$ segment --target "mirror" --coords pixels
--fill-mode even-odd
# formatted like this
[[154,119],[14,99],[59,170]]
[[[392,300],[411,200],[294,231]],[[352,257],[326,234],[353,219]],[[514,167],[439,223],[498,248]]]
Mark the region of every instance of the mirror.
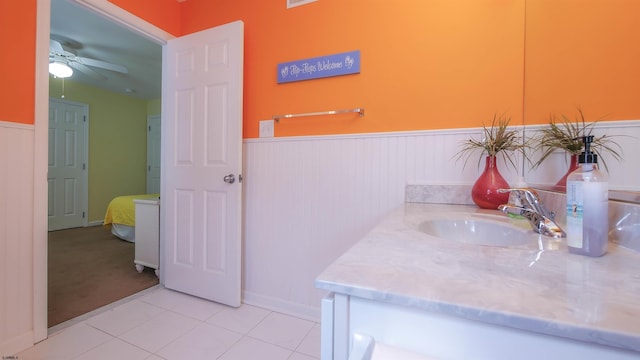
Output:
[[[640,47],[635,45],[640,39],[640,27],[636,26],[636,14],[640,13],[640,2],[626,1],[614,2],[603,0],[580,2],[569,0],[543,1],[525,0],[525,47],[523,123],[527,125],[527,129],[548,124],[550,114],[564,115],[573,120],[578,115],[577,108],[582,108],[587,122],[599,120],[595,128],[600,134],[615,135],[615,141],[623,148],[622,161],[606,158],[609,177],[610,197],[626,201],[639,202],[640,182],[640,170],[633,156],[640,150],[640,122],[633,119],[640,119],[640,103],[636,100],[640,89],[640,68],[636,65],[640,57]],[[564,173],[568,167],[568,161],[560,151],[555,158],[551,157],[540,167],[525,174],[528,183],[554,184]]]
[[550,113],[563,114],[573,117],[578,106],[583,109],[588,120],[623,120],[640,118],[640,103],[636,100],[639,89],[640,69],[637,65],[640,54],[640,47],[634,46],[640,38],[640,29],[637,25],[637,15],[640,11],[640,2],[596,0],[586,2],[582,1],[564,0],[549,1],[525,0],[525,73],[524,116],[526,124],[546,124]]

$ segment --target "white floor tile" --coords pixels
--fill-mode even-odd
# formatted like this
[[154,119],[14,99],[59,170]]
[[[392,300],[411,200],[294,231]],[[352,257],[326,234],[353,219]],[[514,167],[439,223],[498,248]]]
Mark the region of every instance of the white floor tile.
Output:
[[246,334],[260,323],[271,311],[249,305],[244,304],[237,308],[228,308],[214,315],[214,316],[207,320],[208,323],[222,327],[241,334]]
[[113,309],[95,316],[85,321],[90,325],[112,335],[118,336],[148,321],[166,310],[142,301],[134,300],[130,302],[117,307]]
[[301,319],[280,313],[272,312],[252,330],[247,335],[257,339],[289,349],[295,350],[315,324],[313,322]]
[[320,326],[316,323],[249,305],[233,308],[162,288],[149,293],[88,317],[68,322],[46,340],[18,354],[18,359],[37,360],[88,360],[117,359],[146,360],[203,359],[236,360],[258,359],[263,360],[318,360],[320,356]]
[[319,323],[315,323],[313,327],[305,337],[295,351],[316,358],[320,358],[320,354],[321,328]]
[[165,309],[169,310],[173,308],[189,295],[185,294],[175,291],[164,288],[160,288],[155,291],[140,298],[140,300],[154,305]]
[[296,352],[294,352],[289,358],[288,360],[318,360],[319,358],[318,356],[318,358],[303,354]]
[[246,360],[250,359],[269,360],[287,360],[292,353],[292,351],[248,337],[244,337],[235,344],[224,354],[217,360]]
[[19,359],[40,360],[40,359],[55,360],[69,360],[86,352],[93,348],[109,341],[112,337],[105,333],[89,326],[84,323],[79,323],[63,330],[51,336],[46,340],[22,352],[17,355]]
[[231,307],[219,303],[191,296],[183,299],[170,310],[198,320],[203,321],[209,318],[215,314]]
[[163,288],[145,296],[141,300],[148,303],[191,317],[195,319],[203,321],[209,318],[215,314],[230,307],[225,305],[178,292]]
[[174,340],[185,334],[194,328],[200,323],[197,320],[168,311],[166,311],[141,325],[119,336],[122,339],[130,343],[148,351],[154,353]]
[[158,355],[168,360],[181,360],[185,359],[194,360],[205,360],[216,359],[225,352],[243,336],[239,334],[213,325],[202,323],[194,329],[157,352]]
[[103,344],[96,347],[74,359],[75,360],[111,360],[116,359],[139,360],[146,359],[153,354],[125,342],[114,337],[113,339]]

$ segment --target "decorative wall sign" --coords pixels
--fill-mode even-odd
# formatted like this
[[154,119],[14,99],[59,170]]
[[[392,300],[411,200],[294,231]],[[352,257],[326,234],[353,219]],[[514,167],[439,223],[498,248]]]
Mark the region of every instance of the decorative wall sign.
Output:
[[278,83],[283,83],[321,78],[360,73],[360,50],[306,59],[278,64]]
[[291,8],[293,7],[302,5],[310,3],[315,1],[317,0],[287,0],[287,8]]

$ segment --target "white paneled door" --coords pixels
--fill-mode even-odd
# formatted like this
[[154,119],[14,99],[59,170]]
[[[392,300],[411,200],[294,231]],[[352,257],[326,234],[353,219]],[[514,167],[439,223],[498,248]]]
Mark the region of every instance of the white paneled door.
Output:
[[160,176],[161,162],[160,152],[161,146],[161,116],[159,115],[148,116],[147,123],[147,169],[146,190],[148,194],[160,193],[160,182],[161,174]]
[[86,212],[87,178],[87,127],[88,105],[51,98],[49,104],[49,117],[48,184],[48,231],[85,226]]
[[241,299],[241,196],[242,142],[243,48],[244,24],[239,21],[171,40],[164,48],[164,77],[162,133],[162,162],[163,182],[161,186],[162,238],[164,246],[164,262],[160,265],[165,287],[233,306],[239,306]]

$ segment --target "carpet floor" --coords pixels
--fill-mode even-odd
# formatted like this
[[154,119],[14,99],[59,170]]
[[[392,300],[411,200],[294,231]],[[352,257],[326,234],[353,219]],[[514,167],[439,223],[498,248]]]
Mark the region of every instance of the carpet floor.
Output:
[[134,265],[134,244],[120,239],[111,234],[109,229],[102,226],[90,226],[92,227],[69,229],[49,232],[48,239],[48,326],[50,327],[104,306],[158,284],[158,280],[153,269],[145,268],[142,273],[138,273]]

